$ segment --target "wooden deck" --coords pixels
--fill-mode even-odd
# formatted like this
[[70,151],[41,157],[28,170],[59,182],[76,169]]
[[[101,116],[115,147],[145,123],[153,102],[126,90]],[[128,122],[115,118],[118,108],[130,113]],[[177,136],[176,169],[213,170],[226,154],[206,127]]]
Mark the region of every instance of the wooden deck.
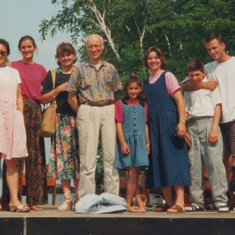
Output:
[[224,235],[235,235],[235,210],[228,213],[219,213],[216,211],[190,212],[178,214],[160,213],[156,213],[153,208],[147,208],[147,213],[143,214],[124,213],[124,214],[115,213],[111,214],[101,214],[97,215],[93,214],[77,214],[73,211],[69,212],[57,212],[57,206],[47,205],[42,207],[45,209],[41,212],[30,211],[29,213],[16,213],[4,211],[0,211],[0,235],[5,234],[16,235],[14,234],[25,235],[39,235],[43,234],[48,235],[78,235],[82,234],[93,235],[120,235],[124,234],[145,235],[151,234],[152,235],[170,235],[174,234],[187,235],[213,235],[217,234]]
[[[31,211],[28,213],[19,213],[7,211],[0,211],[0,218],[36,218],[40,217],[47,218],[99,218],[222,218],[220,219],[233,218],[234,220],[234,229],[235,227],[235,209],[227,213],[218,213],[216,210],[212,211],[193,212],[181,213],[176,213],[156,212],[154,207],[150,208],[146,208],[148,213],[121,213],[99,214],[78,214],[73,210],[69,212],[58,212],[57,210],[59,203],[54,206],[49,204],[41,206],[44,210],[40,212],[35,211]],[[234,233],[235,235],[235,228]]]

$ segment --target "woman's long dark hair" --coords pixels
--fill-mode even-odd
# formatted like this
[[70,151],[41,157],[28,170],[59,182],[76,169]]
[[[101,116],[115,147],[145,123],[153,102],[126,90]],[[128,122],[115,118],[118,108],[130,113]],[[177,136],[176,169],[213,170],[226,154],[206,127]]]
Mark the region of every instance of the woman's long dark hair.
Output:
[[123,103],[126,104],[127,104],[127,100],[131,99],[130,98],[128,95],[127,91],[128,85],[129,87],[130,83],[133,83],[134,82],[138,84],[138,86],[142,87],[142,89],[137,98],[140,104],[144,107],[145,107],[146,97],[144,93],[142,82],[136,75],[132,73],[128,78],[125,83],[124,90],[124,96],[122,100]]

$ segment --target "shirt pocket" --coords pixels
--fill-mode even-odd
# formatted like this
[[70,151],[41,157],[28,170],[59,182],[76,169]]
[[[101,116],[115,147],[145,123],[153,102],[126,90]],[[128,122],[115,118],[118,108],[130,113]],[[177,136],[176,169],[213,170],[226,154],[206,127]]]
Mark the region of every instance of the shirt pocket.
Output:
[[110,88],[112,85],[112,76],[109,72],[105,71],[104,74],[104,83],[105,87],[106,87]]
[[83,71],[83,75],[81,81],[81,90],[86,90],[88,89],[95,84],[96,77],[96,73],[93,71],[88,69]]
[[83,76],[80,87],[81,90],[85,90],[89,89],[92,84],[92,80],[88,78],[84,78]]

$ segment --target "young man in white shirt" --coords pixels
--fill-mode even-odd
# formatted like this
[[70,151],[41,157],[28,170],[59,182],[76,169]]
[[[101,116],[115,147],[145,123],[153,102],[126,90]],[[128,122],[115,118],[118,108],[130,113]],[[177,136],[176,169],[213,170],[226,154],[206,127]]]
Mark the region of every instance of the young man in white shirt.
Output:
[[[185,92],[184,97],[186,109],[187,123],[187,136],[186,140],[190,149],[188,153],[190,165],[190,170],[192,183],[189,188],[190,192],[190,200],[192,204],[185,207],[186,211],[202,211],[204,207],[204,200],[203,195],[204,191],[203,168],[204,164],[205,164],[207,171],[209,182],[211,186],[212,196],[215,206],[218,210],[218,212],[229,212],[226,193],[227,189],[227,185],[225,169],[222,159],[223,144],[222,137],[219,126],[219,123],[221,115],[221,99],[218,87],[214,90],[201,89],[195,91]],[[194,85],[198,85],[201,83],[209,81],[205,76],[204,64],[198,60],[193,60],[188,63],[187,69],[190,80]]]
[[[196,85],[189,81],[182,84],[182,89],[186,91],[191,91],[198,90],[203,88],[213,90],[218,86],[220,93],[222,101],[222,114],[221,121],[220,125],[223,138],[223,161],[225,166],[227,179],[228,189],[229,189],[230,176],[231,170],[229,159],[230,155],[235,158],[235,98],[234,86],[235,88],[235,58],[228,55],[225,50],[225,44],[223,40],[221,35],[213,33],[204,39],[204,43],[210,56],[214,59],[214,62],[209,63],[205,65],[206,76],[210,81]],[[229,200],[228,202],[230,209],[233,209],[233,204],[231,203],[229,191],[227,193]]]

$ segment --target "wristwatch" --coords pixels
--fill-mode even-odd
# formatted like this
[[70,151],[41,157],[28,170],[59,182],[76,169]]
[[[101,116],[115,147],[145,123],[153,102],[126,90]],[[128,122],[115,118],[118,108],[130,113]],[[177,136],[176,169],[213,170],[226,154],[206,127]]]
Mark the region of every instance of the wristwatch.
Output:
[[179,121],[182,122],[183,124],[187,123],[183,120]]

